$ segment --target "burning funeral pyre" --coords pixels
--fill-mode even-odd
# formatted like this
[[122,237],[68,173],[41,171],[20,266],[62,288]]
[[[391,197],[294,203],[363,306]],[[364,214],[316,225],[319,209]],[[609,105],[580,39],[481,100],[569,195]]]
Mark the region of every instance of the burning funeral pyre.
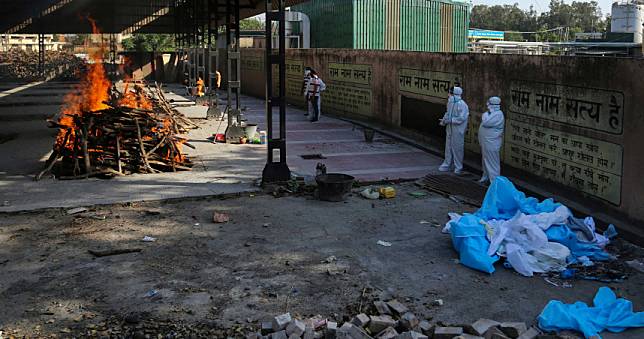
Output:
[[156,173],[170,171],[190,170],[192,166],[191,162],[182,151],[183,146],[192,147],[182,135],[196,126],[184,116],[172,109],[159,86],[149,86],[141,82],[125,82],[122,92],[107,79],[101,59],[101,52],[98,52],[89,64],[87,70],[76,90],[66,96],[64,105],[58,119],[50,122],[51,126],[59,129],[52,153],[43,170],[37,175],[36,180],[40,179],[45,173],[52,172],[60,179],[77,179],[95,176],[110,177],[138,173]]

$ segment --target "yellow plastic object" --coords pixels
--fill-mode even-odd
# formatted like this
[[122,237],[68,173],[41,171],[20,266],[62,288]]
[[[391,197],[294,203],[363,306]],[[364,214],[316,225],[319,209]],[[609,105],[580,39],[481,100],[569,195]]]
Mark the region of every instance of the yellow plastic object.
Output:
[[380,197],[387,199],[391,199],[396,197],[396,190],[392,187],[383,187],[379,188]]

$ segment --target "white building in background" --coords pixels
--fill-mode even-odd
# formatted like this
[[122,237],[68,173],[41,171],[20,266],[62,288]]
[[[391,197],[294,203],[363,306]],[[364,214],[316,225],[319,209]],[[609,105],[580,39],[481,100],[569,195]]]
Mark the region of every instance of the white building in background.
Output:
[[[31,51],[38,52],[38,34],[0,34],[0,51],[5,52],[12,49],[20,49],[26,51]],[[65,42],[54,41],[54,35],[50,34],[46,34],[44,37],[44,42],[45,50],[50,51],[60,51],[70,44]]]
[[611,33],[622,33],[633,34],[633,43],[643,43],[644,19],[644,1],[640,0],[630,0],[628,1],[615,2],[612,7],[611,26]]

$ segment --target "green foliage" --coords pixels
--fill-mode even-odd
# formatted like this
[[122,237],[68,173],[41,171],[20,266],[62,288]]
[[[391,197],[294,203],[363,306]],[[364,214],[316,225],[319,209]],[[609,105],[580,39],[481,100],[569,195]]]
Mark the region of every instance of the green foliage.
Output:
[[135,34],[131,37],[123,40],[122,43],[123,48],[127,51],[146,52],[169,52],[175,50],[174,37],[169,34]]
[[240,31],[259,30],[264,30],[265,28],[265,23],[257,19],[251,18],[249,19],[245,19],[240,21]]
[[[519,8],[518,4],[497,6],[478,5],[473,8],[471,19],[471,27],[483,29],[517,32],[540,32],[536,34],[522,34],[514,33],[506,34],[506,39],[511,40],[548,41],[559,41],[566,38],[562,32],[568,33],[570,38],[575,32],[606,32],[611,22],[603,17],[597,1],[573,1],[569,5],[562,0],[551,0],[548,11],[538,15],[532,7],[526,11]],[[560,27],[564,29],[560,32],[547,30],[555,29]]]

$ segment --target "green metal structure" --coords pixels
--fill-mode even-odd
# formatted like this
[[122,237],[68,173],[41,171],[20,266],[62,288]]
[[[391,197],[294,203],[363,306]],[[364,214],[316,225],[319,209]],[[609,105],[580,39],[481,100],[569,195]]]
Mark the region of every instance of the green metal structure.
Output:
[[307,14],[311,22],[311,48],[338,48],[375,49],[463,53],[467,52],[467,35],[471,10],[469,2],[453,0],[312,0],[292,7],[292,11],[297,11]]

